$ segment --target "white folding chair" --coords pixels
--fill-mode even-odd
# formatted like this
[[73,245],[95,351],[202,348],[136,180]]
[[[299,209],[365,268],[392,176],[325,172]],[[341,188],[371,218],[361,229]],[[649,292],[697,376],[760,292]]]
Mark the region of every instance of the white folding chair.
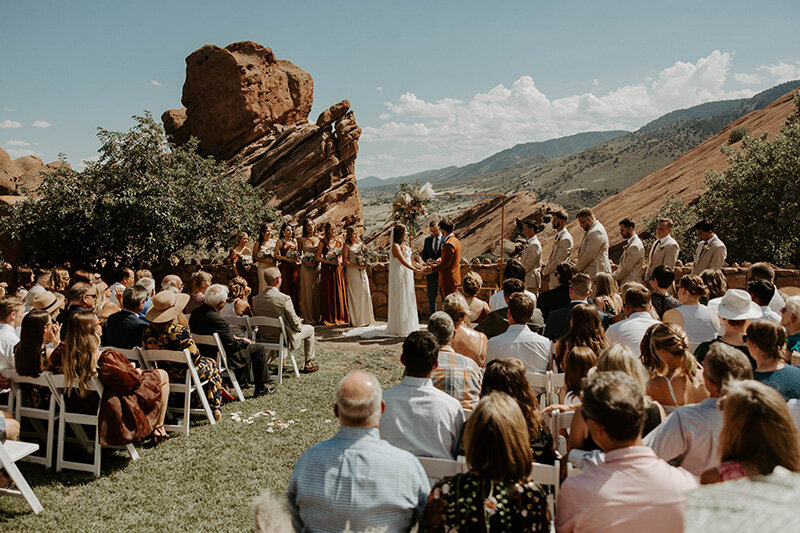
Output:
[[456,460],[449,459],[421,457],[417,457],[432,484],[437,481],[444,478],[467,472],[466,462],[463,455]]
[[553,492],[547,495],[547,500],[550,511],[550,516],[555,518],[555,505],[560,489],[560,460],[555,460],[554,465],[541,464],[534,462],[532,468],[529,478],[540,485],[553,487]]
[[125,349],[112,346],[99,347],[100,353],[104,351],[109,349],[118,352],[127,358],[132,364],[138,368],[143,369],[147,368],[139,350],[139,348]]
[[543,391],[537,395],[541,400],[541,408],[547,407],[550,403],[551,397],[551,390],[550,373],[541,373],[527,372],[526,375],[530,386],[536,391]]
[[[300,375],[295,357],[288,348],[288,338],[282,317],[275,318],[259,316],[257,317],[246,317],[249,324],[253,341],[265,346],[266,349],[273,350],[278,352],[278,381],[282,384],[283,370],[283,360],[287,352],[290,356],[294,371],[298,378]],[[267,327],[279,329],[280,333],[277,342],[267,342],[257,339],[258,327]]]
[[[13,413],[14,403],[14,398],[12,388],[7,388],[5,389],[0,389],[0,397],[5,396],[5,404],[0,403],[4,410],[9,413]],[[5,367],[7,370],[0,371],[0,376],[9,377],[9,372],[15,368],[14,362],[7,358],[4,354],[0,353],[0,367]]]
[[[138,460],[139,456],[133,445],[129,444],[122,446],[102,446],[99,441],[99,417],[103,387],[96,375],[88,383],[89,390],[97,394],[98,398],[98,404],[97,411],[93,414],[72,413],[68,409],[64,393],[66,386],[64,375],[47,372],[44,374],[54,392],[59,406],[59,429],[56,460],[56,471],[60,472],[63,468],[90,472],[99,478],[101,467],[101,451],[102,447],[126,449],[132,460]],[[81,442],[86,438],[81,426],[94,426],[94,441],[90,445],[93,456],[93,463],[87,463],[64,460],[64,446],[66,439],[66,424],[70,424],[75,430]]]
[[[212,425],[216,423],[203,387],[208,381],[201,382],[188,349],[182,351],[154,350],[141,349],[140,351],[145,362],[150,367],[158,367],[157,362],[166,362],[184,364],[188,367],[183,382],[170,381],[170,396],[174,393],[183,393],[184,397],[182,412],[182,424],[165,424],[164,428],[170,431],[180,431],[188,436],[189,430],[189,422],[191,414],[206,416]],[[191,409],[190,402],[192,393],[198,393],[203,409]],[[168,408],[168,412],[174,412],[180,409]]]
[[548,371],[550,382],[550,397],[548,400],[549,405],[557,404],[559,401],[558,392],[561,388],[565,386],[565,373],[555,373],[551,371]]
[[[45,465],[49,469],[52,465],[52,456],[53,440],[55,436],[55,425],[58,414],[56,410],[57,399],[44,372],[38,377],[21,376],[15,372],[8,372],[12,382],[12,388],[15,408],[13,412],[16,420],[21,424],[24,417],[29,419],[37,435],[45,445],[45,456],[31,455],[25,456],[24,461]],[[34,408],[24,406],[22,400],[22,384],[44,387],[51,392],[49,404],[47,409]],[[41,421],[47,421],[47,429],[43,427]]]
[[551,413],[551,433],[557,444],[557,450],[564,458],[567,454],[567,441],[561,433],[563,429],[569,430],[570,429],[575,412],[573,411],[561,412],[557,409]]
[[36,444],[9,440],[4,443],[0,444],[0,465],[7,472],[13,483],[14,488],[0,488],[0,495],[7,495],[17,497],[24,498],[36,515],[44,509],[33,491],[16,465],[15,462],[35,452],[40,447]]
[[237,379],[234,372],[229,369],[225,349],[217,332],[210,335],[191,334],[192,339],[196,345],[200,345],[211,346],[217,350],[217,363],[221,377],[228,377],[232,383],[236,393],[240,401],[244,402],[245,399]]

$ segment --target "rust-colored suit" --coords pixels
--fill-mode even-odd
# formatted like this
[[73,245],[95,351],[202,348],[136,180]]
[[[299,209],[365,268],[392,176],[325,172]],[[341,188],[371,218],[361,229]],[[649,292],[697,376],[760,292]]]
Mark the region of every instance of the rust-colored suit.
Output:
[[439,286],[445,299],[450,294],[455,293],[461,280],[460,273],[461,249],[460,241],[452,234],[447,237],[442,245],[441,256],[440,262],[436,265],[432,267],[431,272],[439,272]]

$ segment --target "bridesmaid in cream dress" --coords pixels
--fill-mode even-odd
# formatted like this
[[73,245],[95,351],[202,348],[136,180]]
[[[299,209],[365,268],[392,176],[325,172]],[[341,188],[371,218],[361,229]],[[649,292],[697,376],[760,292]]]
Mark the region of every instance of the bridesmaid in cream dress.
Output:
[[374,321],[373,310],[368,278],[366,272],[366,266],[358,264],[357,256],[363,245],[354,227],[347,227],[344,247],[342,251],[343,263],[345,270],[346,289],[348,310],[351,326],[356,327],[372,325]]
[[[301,302],[302,314],[305,322],[311,324],[315,324],[319,322],[320,313],[319,300],[319,264],[314,260],[311,265],[304,261],[301,264],[300,280],[301,288]],[[298,243],[301,253],[301,257],[310,255],[315,257],[317,248],[319,244],[319,240],[314,234],[314,226],[312,221],[307,219],[302,223],[302,237],[298,238]]]

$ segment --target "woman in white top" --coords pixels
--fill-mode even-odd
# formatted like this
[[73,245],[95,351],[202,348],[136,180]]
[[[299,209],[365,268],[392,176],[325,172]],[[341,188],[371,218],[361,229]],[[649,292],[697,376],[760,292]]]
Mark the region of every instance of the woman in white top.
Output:
[[706,286],[700,277],[696,275],[685,275],[679,282],[677,294],[681,306],[664,312],[663,321],[676,324],[682,327],[688,335],[692,352],[700,344],[717,338],[719,330],[718,319],[707,306],[700,303],[701,298],[706,297],[708,291]]
[[651,336],[651,351],[664,363],[664,374],[652,377],[647,384],[647,394],[664,407],[665,412],[669,414],[680,406],[699,402],[707,398],[709,394],[705,387],[703,376],[703,370],[689,350],[689,341],[685,331],[681,327],[671,323],[654,324]]
[[[228,283],[228,301],[219,313],[223,316],[233,316],[240,317],[245,315],[249,316],[253,316],[248,300],[251,290],[247,284],[245,279],[241,277],[235,277]],[[248,337],[245,326],[229,325],[232,335],[239,337]]]

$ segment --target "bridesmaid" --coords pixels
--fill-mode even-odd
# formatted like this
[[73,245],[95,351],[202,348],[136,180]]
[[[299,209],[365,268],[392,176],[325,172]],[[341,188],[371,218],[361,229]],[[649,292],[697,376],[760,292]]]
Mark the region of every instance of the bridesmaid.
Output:
[[[280,236],[275,246],[275,258],[279,262],[282,279],[280,291],[290,297],[295,308],[299,308],[300,285],[299,280],[299,268],[300,260],[297,243],[294,237],[293,228],[288,224],[284,224],[281,229]],[[289,257],[288,254],[293,253],[297,257]]]
[[322,263],[320,277],[320,308],[323,324],[328,326],[335,325],[344,325],[348,323],[348,317],[346,303],[346,293],[341,254],[334,259],[326,259],[327,255],[330,251],[341,247],[341,242],[335,237],[333,227],[329,221],[324,224],[324,234],[318,246],[316,253],[316,258],[318,262]]
[[311,324],[319,323],[320,311],[319,299],[320,301],[319,288],[320,267],[316,259],[316,251],[319,244],[319,240],[314,234],[314,226],[311,220],[306,219],[303,223],[302,237],[298,239],[298,245],[301,252],[301,257],[309,255],[314,258],[313,264],[301,263],[300,277],[302,314],[305,322]]
[[361,241],[355,228],[351,226],[347,228],[344,246],[342,252],[343,263],[345,270],[348,311],[351,325],[355,327],[372,325],[374,321],[373,310],[368,278],[366,272],[366,265],[358,264],[357,256],[364,245]]
[[249,237],[247,233],[243,231],[237,234],[236,239],[236,243],[230,252],[230,260],[234,277],[246,277],[252,265],[253,253],[249,245]]
[[276,266],[274,254],[276,239],[272,238],[272,227],[270,223],[264,222],[259,231],[259,235],[255,242],[254,247],[255,260],[258,266],[258,292],[262,293],[267,287],[264,277],[264,271],[268,268]]

